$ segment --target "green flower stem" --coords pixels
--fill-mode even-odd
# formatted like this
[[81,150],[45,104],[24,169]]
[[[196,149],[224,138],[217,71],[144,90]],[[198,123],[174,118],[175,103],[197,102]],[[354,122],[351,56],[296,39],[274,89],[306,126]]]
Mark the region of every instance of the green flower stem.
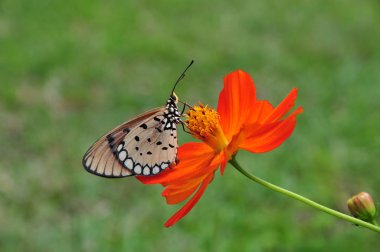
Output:
[[295,199],[304,203],[317,209],[325,212],[329,214],[342,219],[358,225],[372,230],[380,233],[380,227],[376,223],[376,222],[372,224],[350,216],[334,210],[319,204],[309,199],[297,194],[285,189],[272,184],[255,176],[251,174],[245,170],[239,165],[234,156],[229,162],[240,172],[247,177],[252,180],[263,186],[280,193]]

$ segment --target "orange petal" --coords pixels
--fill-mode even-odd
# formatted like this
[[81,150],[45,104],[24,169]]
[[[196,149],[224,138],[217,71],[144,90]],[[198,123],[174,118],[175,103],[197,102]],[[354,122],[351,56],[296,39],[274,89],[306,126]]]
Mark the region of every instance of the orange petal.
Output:
[[180,187],[174,188],[170,186],[165,189],[162,194],[166,199],[167,204],[177,204],[185,200],[186,199],[199,187],[199,183],[192,183],[189,185],[181,185]]
[[258,123],[263,121],[274,109],[274,107],[266,100],[257,100],[253,106],[249,118],[247,119],[247,123],[250,124]]
[[227,163],[228,162],[230,157],[228,155],[226,151],[224,151],[221,157],[221,162],[220,171],[221,175],[224,175],[224,173]]
[[214,151],[207,144],[203,143],[198,143],[190,142],[192,143],[187,143],[179,147],[178,152],[179,164],[172,168],[169,168],[165,171],[157,175],[153,176],[136,176],[142,183],[147,184],[166,184],[175,182],[181,179],[188,179],[192,177],[197,176],[204,174],[214,157]]
[[182,181],[175,184],[171,184],[166,187],[162,194],[166,199],[167,204],[176,204],[181,202],[190,196],[196,190],[206,177],[210,175],[211,174],[207,174],[201,177],[198,177],[189,181]]
[[167,187],[162,194],[165,197],[168,204],[176,204],[184,200],[191,195],[202,182],[203,180],[211,174],[214,174],[214,172],[223,161],[223,153],[215,155],[213,159],[205,164],[202,163],[199,167],[194,167],[192,173],[184,177],[184,175],[178,178],[169,180],[162,184]]
[[176,223],[186,215],[187,215],[199,200],[205,191],[208,185],[212,179],[213,178],[213,174],[209,174],[211,175],[207,176],[200,186],[198,190],[190,200],[178,211],[170,218],[168,220],[165,224],[165,227],[169,227],[175,224]]
[[[254,130],[250,129],[255,132],[260,131],[262,133],[258,134],[251,133],[251,137],[247,137],[240,143],[240,148],[256,153],[261,153],[270,151],[279,146],[290,136],[294,129],[296,124],[296,115],[302,113],[303,109],[300,107],[295,110],[291,115],[284,120],[279,122],[261,126],[265,129],[258,129]],[[253,126],[257,128],[257,125]]]
[[193,172],[185,177],[176,178],[170,180],[162,184],[167,187],[162,194],[166,199],[168,204],[176,204],[184,200],[191,195],[202,182],[203,180],[211,174],[213,174],[218,167],[223,161],[223,152],[214,157],[211,161],[207,162],[207,164],[203,166],[203,164],[198,167],[194,167]]
[[263,121],[263,123],[272,122],[279,120],[288,113],[293,106],[294,106],[298,91],[297,88],[293,88],[284,100],[269,114],[267,116]]
[[231,140],[232,136],[238,133],[240,129],[245,122],[250,113],[250,108],[252,108],[255,102],[256,98],[256,92],[253,79],[249,75],[249,74],[241,70],[238,70],[227,75],[224,79],[224,87],[221,92],[219,96],[218,105],[218,111],[220,118],[221,126],[228,140]]
[[294,87],[284,100],[275,108],[267,101],[265,100],[256,101],[251,111],[251,113],[247,121],[248,124],[261,123],[261,124],[274,122],[281,119],[284,115],[285,116],[294,105],[297,97],[297,89]]
[[238,142],[239,147],[240,145],[243,141],[249,140],[252,138],[258,138],[266,134],[274,129],[284,121],[279,121],[273,123],[263,124],[258,123],[245,125],[242,131],[243,132],[241,137],[239,138],[240,142]]
[[210,155],[203,155],[198,158],[200,159],[193,159],[189,160],[181,159],[180,164],[175,167],[172,172],[168,173],[168,174],[162,184],[165,186],[175,183],[181,183],[185,182],[202,177],[206,175],[215,171],[221,163],[221,159],[220,155],[216,155],[215,153],[207,153]]

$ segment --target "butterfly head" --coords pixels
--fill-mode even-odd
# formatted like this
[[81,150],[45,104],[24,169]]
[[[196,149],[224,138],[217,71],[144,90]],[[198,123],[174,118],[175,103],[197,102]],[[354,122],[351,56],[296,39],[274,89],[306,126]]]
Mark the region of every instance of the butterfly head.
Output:
[[170,100],[176,104],[177,104],[179,99],[177,95],[173,92],[171,95],[169,100]]
[[175,111],[179,110],[178,109],[177,105],[179,100],[178,96],[173,92],[170,96],[166,103],[166,107],[170,112]]

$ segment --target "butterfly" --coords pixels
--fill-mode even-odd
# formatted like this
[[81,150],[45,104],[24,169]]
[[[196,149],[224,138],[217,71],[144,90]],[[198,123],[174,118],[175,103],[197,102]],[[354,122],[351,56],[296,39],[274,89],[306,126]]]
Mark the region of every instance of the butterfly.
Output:
[[89,172],[96,175],[109,178],[117,178],[138,175],[150,176],[158,174],[169,167],[178,163],[177,156],[178,143],[177,140],[177,125],[181,123],[183,127],[181,119],[185,106],[180,113],[177,106],[179,100],[177,95],[174,92],[176,85],[185,77],[185,73],[194,61],[191,61],[180,76],[175,83],[170,96],[165,105],[148,111],[118,126],[100,138],[88,149],[83,158],[82,163],[85,169]]

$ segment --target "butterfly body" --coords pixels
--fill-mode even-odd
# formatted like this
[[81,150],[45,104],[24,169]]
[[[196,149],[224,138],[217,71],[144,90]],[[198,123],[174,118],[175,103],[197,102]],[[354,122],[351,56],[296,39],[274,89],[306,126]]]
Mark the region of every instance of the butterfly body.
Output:
[[161,172],[170,166],[176,163],[178,143],[177,142],[177,125],[182,122],[180,121],[181,114],[177,108],[178,97],[173,93],[167,101],[165,106],[159,107],[148,111],[140,115],[135,118],[120,125],[102,137],[91,146],[84,156],[82,162],[85,169],[89,172],[100,176],[112,178],[124,177],[136,175],[142,175],[146,176],[155,175]]

